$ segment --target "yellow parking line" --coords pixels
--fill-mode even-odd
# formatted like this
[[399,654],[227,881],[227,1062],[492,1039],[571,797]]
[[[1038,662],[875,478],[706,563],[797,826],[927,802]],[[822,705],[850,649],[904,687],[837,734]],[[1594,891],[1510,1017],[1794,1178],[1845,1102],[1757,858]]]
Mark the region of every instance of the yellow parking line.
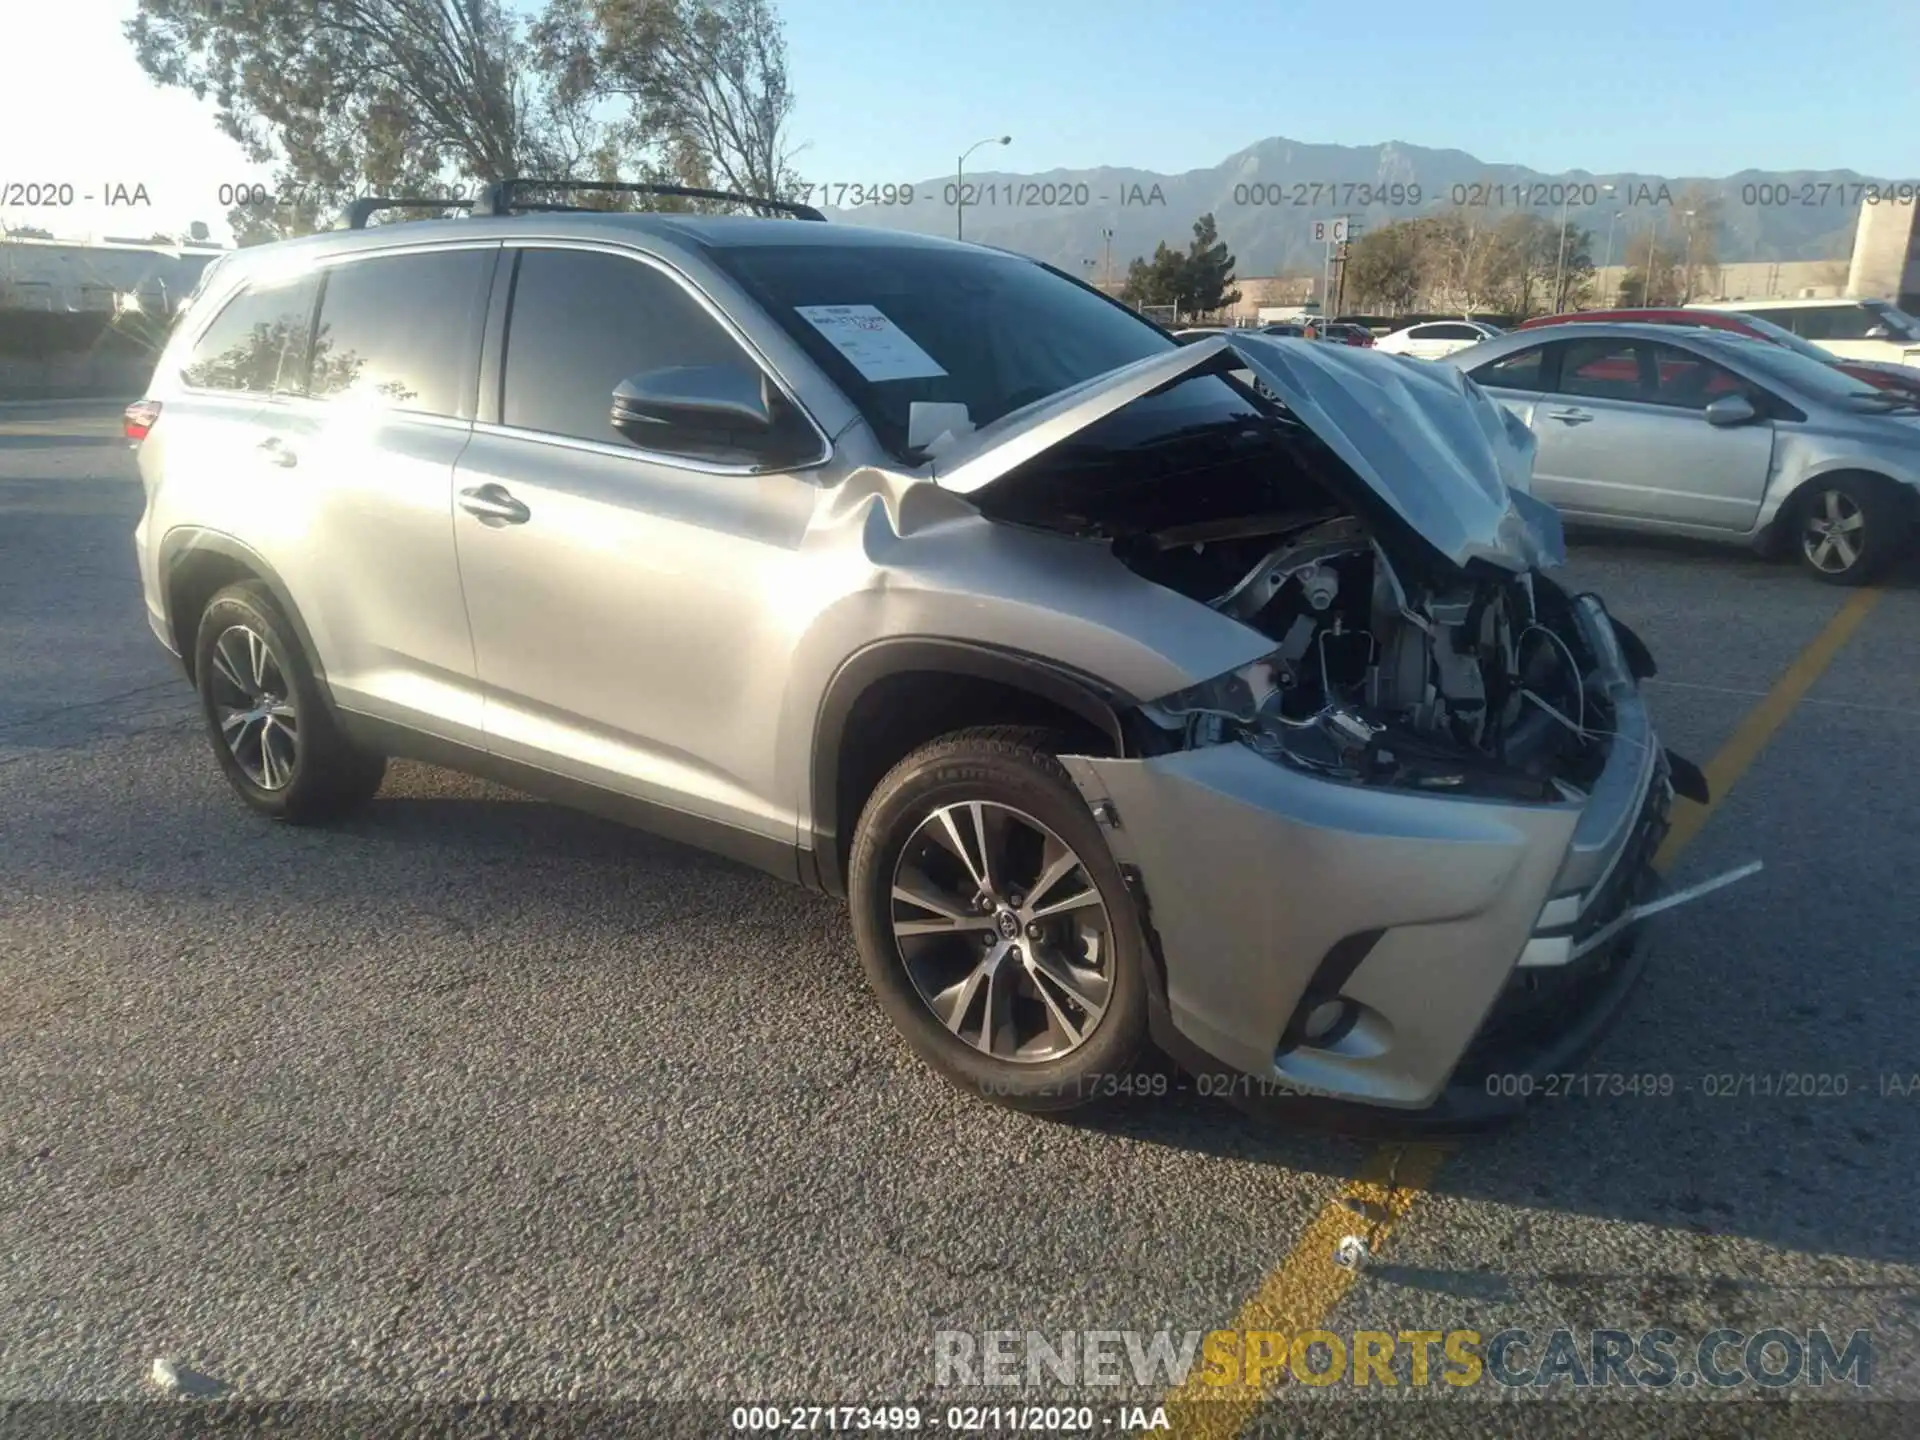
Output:
[[[1292,1335],[1320,1328],[1358,1275],[1334,1262],[1335,1248],[1348,1233],[1369,1236],[1375,1254],[1441,1168],[1449,1147],[1422,1144],[1380,1147],[1352,1180],[1311,1220],[1290,1254],[1268,1275],[1231,1323],[1235,1331],[1266,1330]],[[1744,718],[1705,768],[1712,800],[1706,807],[1683,801],[1654,865],[1663,872],[1671,867],[1881,598],[1880,589],[1864,589],[1854,594]],[[1267,1392],[1259,1388],[1210,1386],[1200,1382],[1198,1369],[1164,1399],[1175,1434],[1207,1440],[1233,1440],[1258,1410]]]
[[1653,863],[1663,873],[1669,870],[1711,816],[1720,801],[1741,778],[1786,718],[1790,715],[1885,593],[1876,587],[1857,591],[1792,663],[1763,698],[1748,713],[1705,767],[1711,801],[1703,806],[1684,801],[1677,809],[1668,835]]

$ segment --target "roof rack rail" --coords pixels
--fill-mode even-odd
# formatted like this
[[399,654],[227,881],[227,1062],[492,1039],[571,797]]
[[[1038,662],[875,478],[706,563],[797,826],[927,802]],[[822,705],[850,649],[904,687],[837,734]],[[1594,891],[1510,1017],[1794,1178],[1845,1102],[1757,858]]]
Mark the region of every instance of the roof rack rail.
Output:
[[516,190],[580,192],[609,192],[726,201],[749,206],[764,215],[782,214],[803,220],[824,222],[826,218],[818,209],[804,204],[718,190],[663,184],[558,180],[519,177],[485,184],[473,199],[470,213],[475,216],[503,215],[515,210],[575,211],[585,207],[514,200]]
[[399,209],[464,209],[472,207],[475,202],[471,199],[432,198],[424,197],[365,197],[352,202],[345,213],[346,229],[366,229],[372,215],[384,210]]

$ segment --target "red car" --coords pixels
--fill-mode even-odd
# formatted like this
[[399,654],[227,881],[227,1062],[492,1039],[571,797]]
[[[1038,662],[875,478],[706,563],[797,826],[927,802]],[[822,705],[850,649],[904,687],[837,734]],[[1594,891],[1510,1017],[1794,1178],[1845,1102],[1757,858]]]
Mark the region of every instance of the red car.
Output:
[[1881,389],[1897,392],[1911,399],[1920,400],[1920,368],[1841,359],[1764,318],[1732,312],[1685,308],[1623,308],[1539,316],[1525,321],[1515,329],[1535,329],[1560,323],[1617,322],[1687,326],[1719,329],[1775,343],[1840,369],[1844,373]]
[[1328,322],[1317,325],[1322,339],[1359,347],[1373,347],[1374,338],[1371,332],[1362,326],[1345,322]]

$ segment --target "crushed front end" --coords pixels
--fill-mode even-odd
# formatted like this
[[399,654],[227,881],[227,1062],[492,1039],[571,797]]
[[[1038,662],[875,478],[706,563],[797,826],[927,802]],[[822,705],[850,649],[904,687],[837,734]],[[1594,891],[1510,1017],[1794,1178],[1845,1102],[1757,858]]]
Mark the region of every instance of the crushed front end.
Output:
[[1570,596],[1538,572],[1489,578],[1451,594],[1408,593],[1382,552],[1348,530],[1295,539],[1247,576],[1271,596],[1242,616],[1282,642],[1264,660],[1141,708],[1135,758],[1071,757],[1068,767],[1133,882],[1165,986],[1155,1013],[1157,1040],[1223,1094],[1395,1128],[1466,1128],[1510,1112],[1535,1088],[1529,1078],[1563,1070],[1598,1036],[1637,976],[1637,924],[1621,923],[1657,886],[1651,862],[1667,830],[1676,784],[1697,791],[1698,772],[1662,751],[1636,681],[1652,662],[1593,595]]
[[1656,883],[1652,868],[1676,791],[1705,800],[1701,773],[1662,751],[1637,682],[1654,668],[1645,646],[1592,595],[1572,595],[1547,576],[1566,556],[1558,512],[1531,497],[1532,433],[1458,371],[1320,343],[1221,337],[1146,360],[977,432],[944,460],[943,480],[993,520],[1104,547],[1130,576],[1114,587],[1113,626],[1125,629],[1137,580],[1196,601],[1194,632],[1218,639],[1222,619],[1240,628],[1247,658],[1228,671],[1130,708],[1123,755],[1061,757],[1129,878],[1157,966],[1154,1026],[1160,1044],[1226,1094],[1440,1126],[1467,1125],[1528,1092],[1524,1073],[1563,1068],[1616,1008],[1634,976],[1635,921]]

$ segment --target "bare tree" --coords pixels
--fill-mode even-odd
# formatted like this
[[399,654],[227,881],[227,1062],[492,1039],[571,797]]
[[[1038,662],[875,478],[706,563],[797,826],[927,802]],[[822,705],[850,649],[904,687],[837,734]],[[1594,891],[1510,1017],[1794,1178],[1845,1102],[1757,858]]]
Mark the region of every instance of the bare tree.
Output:
[[1425,290],[1436,308],[1468,314],[1482,307],[1490,296],[1492,238],[1482,217],[1470,211],[1457,208],[1426,218],[1423,251],[1426,257]]
[[520,19],[499,0],[315,0],[303,5],[261,0],[139,0],[139,11],[124,29],[142,66],[155,81],[216,99],[218,124],[254,162],[277,167],[270,201],[241,207],[229,217],[241,237],[268,238],[311,230],[357,194],[444,192],[460,181],[493,180],[529,170],[571,173],[608,142],[587,111],[535,69]]
[[787,129],[793,109],[783,26],[770,0],[553,0],[532,31],[545,71],[556,80],[557,93],[570,102],[623,101],[628,107],[622,133],[632,145],[655,151],[655,167],[684,182],[770,197],[791,195],[798,183]]
[[1689,298],[1701,288],[1697,282],[1701,272],[1716,272],[1719,264],[1718,236],[1725,199],[1718,189],[1695,184],[1684,190],[1675,205],[1673,222],[1683,239],[1677,288],[1679,298]]

